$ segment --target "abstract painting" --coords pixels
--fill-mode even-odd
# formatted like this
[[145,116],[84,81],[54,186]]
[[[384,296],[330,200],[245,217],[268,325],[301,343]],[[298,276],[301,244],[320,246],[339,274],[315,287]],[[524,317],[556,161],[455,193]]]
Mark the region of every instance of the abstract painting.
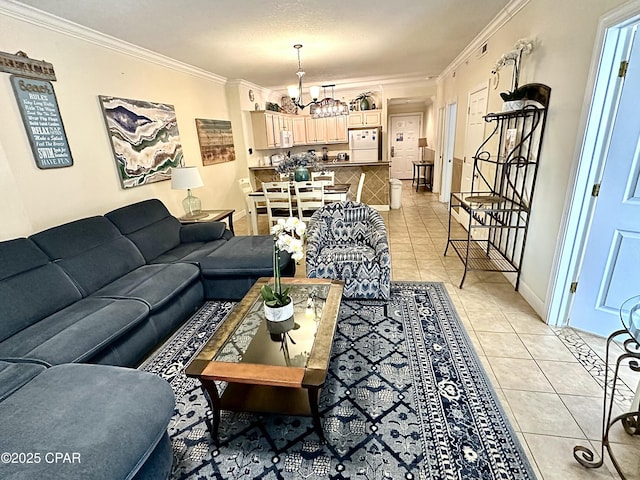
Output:
[[130,188],[155,182],[171,179],[171,168],[181,165],[183,154],[174,107],[167,104],[105,96],[99,96],[116,163],[123,188]]
[[230,121],[222,120],[195,119],[201,154],[204,166],[236,160],[233,139],[232,130]]

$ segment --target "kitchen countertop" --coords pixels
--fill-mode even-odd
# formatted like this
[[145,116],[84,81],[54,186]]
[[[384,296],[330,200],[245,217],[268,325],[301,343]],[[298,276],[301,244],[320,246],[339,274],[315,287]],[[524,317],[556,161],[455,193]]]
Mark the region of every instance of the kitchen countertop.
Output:
[[[351,167],[360,167],[365,166],[369,167],[384,166],[388,167],[391,163],[388,161],[366,162],[338,161],[329,161],[325,162],[320,160],[317,165],[320,165],[328,168]],[[277,168],[276,166],[255,166],[253,167],[249,167],[249,170],[273,170]]]

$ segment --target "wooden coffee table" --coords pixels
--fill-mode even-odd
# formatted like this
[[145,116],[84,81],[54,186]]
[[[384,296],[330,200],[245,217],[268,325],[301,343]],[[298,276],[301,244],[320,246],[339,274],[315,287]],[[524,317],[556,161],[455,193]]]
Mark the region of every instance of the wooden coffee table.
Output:
[[[186,368],[186,375],[199,379],[209,401],[213,416],[212,422],[208,422],[211,435],[217,444],[221,410],[270,413],[311,416],[318,436],[323,443],[324,439],[318,408],[320,391],[325,382],[344,284],[336,280],[297,278],[282,278],[282,284],[291,287],[290,293],[294,301],[294,328],[285,333],[271,333],[264,315],[260,290],[263,285],[274,282],[272,278],[260,278],[234,309],[229,316]],[[223,392],[218,392],[216,381],[228,382]]]

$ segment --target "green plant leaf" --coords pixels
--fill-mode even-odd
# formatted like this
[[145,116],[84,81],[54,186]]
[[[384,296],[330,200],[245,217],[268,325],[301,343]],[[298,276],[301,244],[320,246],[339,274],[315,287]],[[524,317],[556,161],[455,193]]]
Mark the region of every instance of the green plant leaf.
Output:
[[275,296],[273,291],[270,286],[271,285],[265,284],[261,289],[261,295],[264,301],[267,302],[275,300]]

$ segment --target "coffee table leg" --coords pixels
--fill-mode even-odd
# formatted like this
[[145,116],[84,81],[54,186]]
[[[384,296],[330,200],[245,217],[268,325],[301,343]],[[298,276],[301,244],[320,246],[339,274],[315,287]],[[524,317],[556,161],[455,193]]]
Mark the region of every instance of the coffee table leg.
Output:
[[220,398],[214,381],[208,380],[200,379],[202,387],[206,395],[210,407],[212,411],[212,421],[210,421],[207,415],[206,421],[212,438],[217,445],[219,441],[218,438],[218,433],[220,421]]
[[308,395],[309,403],[312,415],[313,423],[321,443],[326,443],[322,426],[320,419],[319,411],[318,407],[320,391],[320,388],[316,387],[317,388],[308,388]]

